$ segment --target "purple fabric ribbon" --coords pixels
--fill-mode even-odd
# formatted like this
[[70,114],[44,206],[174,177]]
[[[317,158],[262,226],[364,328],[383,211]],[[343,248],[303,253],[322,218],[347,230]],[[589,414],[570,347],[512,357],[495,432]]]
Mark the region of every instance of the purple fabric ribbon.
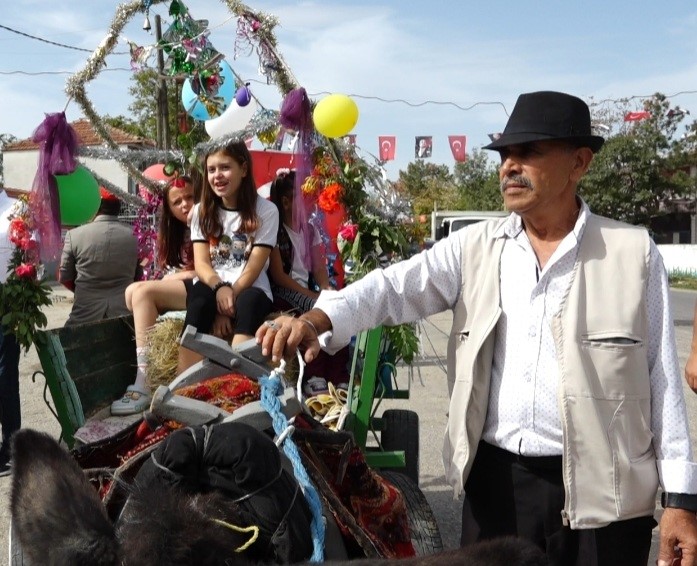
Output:
[[312,167],[312,138],[313,126],[310,101],[304,88],[300,87],[289,91],[284,99],[281,107],[279,121],[285,128],[296,131],[299,136],[298,142],[295,147],[296,169],[293,208],[294,223],[298,228],[305,244],[301,257],[303,264],[308,271],[312,272],[312,231],[308,226],[308,214],[301,188]]
[[39,145],[39,156],[37,170],[32,187],[29,203],[34,226],[38,227],[41,259],[47,261],[56,259],[61,248],[61,235],[60,208],[57,182],[54,175],[63,175],[71,173],[76,169],[77,162],[75,157],[79,141],[74,130],[67,122],[65,112],[47,114],[44,120],[33,133],[32,141]]

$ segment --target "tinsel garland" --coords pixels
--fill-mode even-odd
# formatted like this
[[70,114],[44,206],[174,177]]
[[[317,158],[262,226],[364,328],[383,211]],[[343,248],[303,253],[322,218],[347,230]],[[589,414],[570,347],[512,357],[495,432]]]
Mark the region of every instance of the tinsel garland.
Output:
[[[144,11],[142,0],[133,0],[118,5],[107,35],[87,60],[84,68],[68,78],[65,89],[68,96],[76,101],[98,134],[113,153],[110,158],[116,159],[135,181],[149,190],[157,192],[159,188],[150,179],[146,179],[125,153],[121,152],[108,131],[106,125],[94,108],[86,92],[86,85],[98,75],[104,67],[106,58],[116,46],[123,29],[136,13]],[[232,14],[250,23],[255,29],[256,40],[261,47],[259,51],[266,58],[275,57],[275,63],[270,73],[283,96],[297,85],[288,68],[278,52],[276,39],[273,30],[278,23],[277,17],[254,11],[244,4],[235,0],[221,0],[229,9]],[[244,131],[236,133],[227,140],[246,138],[267,130],[274,125],[268,115],[262,115],[259,120],[253,121]],[[166,0],[152,0],[147,8],[162,3]],[[220,139],[210,143],[210,147],[221,146]],[[206,152],[208,145],[199,150]]]
[[143,280],[159,279],[163,274],[157,266],[156,256],[157,250],[156,251],[157,232],[156,223],[157,213],[163,201],[162,192],[154,194],[146,191],[144,201],[144,205],[139,208],[136,219],[133,225],[133,232],[137,239],[138,245],[138,255],[142,269],[141,278]]

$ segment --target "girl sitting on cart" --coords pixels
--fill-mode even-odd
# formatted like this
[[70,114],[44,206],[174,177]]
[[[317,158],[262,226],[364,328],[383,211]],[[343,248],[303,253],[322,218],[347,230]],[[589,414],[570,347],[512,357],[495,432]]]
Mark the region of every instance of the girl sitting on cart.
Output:
[[127,307],[133,312],[136,348],[136,357],[137,369],[134,383],[128,387],[122,398],[112,402],[111,413],[120,416],[140,413],[149,407],[151,398],[146,375],[148,353],[147,332],[154,325],[159,314],[173,310],[184,310],[186,306],[186,297],[193,284],[195,273],[193,269],[193,252],[188,224],[188,216],[194,205],[194,188],[192,179],[187,176],[180,176],[164,187],[163,204],[160,217],[157,240],[157,263],[159,268],[167,272],[162,279],[132,283],[126,290],[125,296]]
[[[231,339],[233,345],[249,340],[273,308],[271,288],[266,271],[271,251],[275,245],[278,226],[278,213],[274,205],[258,195],[253,178],[251,157],[244,141],[234,141],[219,149],[214,149],[204,158],[204,175],[201,202],[194,207],[191,225],[195,270],[198,278],[187,297],[185,328],[190,324],[200,332]],[[178,374],[200,360],[199,354],[185,348],[179,347]]]

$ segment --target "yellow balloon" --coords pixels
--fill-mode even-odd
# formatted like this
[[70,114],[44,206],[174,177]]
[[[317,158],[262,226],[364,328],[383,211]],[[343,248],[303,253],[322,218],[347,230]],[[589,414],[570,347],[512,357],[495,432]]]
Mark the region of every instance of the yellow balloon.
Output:
[[320,133],[327,137],[334,138],[338,138],[347,135],[355,126],[358,120],[359,112],[357,105],[351,98],[346,95],[340,94],[332,94],[321,100],[316,106],[313,113],[313,119],[316,130]]

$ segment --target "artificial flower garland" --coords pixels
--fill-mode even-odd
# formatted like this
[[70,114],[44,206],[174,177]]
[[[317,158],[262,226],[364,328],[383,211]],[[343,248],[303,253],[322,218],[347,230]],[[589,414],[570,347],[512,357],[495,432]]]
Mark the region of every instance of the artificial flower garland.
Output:
[[3,314],[0,322],[5,332],[15,336],[19,344],[26,352],[36,339],[36,330],[47,326],[47,318],[40,308],[51,304],[50,289],[44,280],[44,268],[40,260],[37,238],[26,196],[20,196],[10,214],[8,237],[14,248],[8,264],[8,274],[6,282],[0,285],[0,310]]

